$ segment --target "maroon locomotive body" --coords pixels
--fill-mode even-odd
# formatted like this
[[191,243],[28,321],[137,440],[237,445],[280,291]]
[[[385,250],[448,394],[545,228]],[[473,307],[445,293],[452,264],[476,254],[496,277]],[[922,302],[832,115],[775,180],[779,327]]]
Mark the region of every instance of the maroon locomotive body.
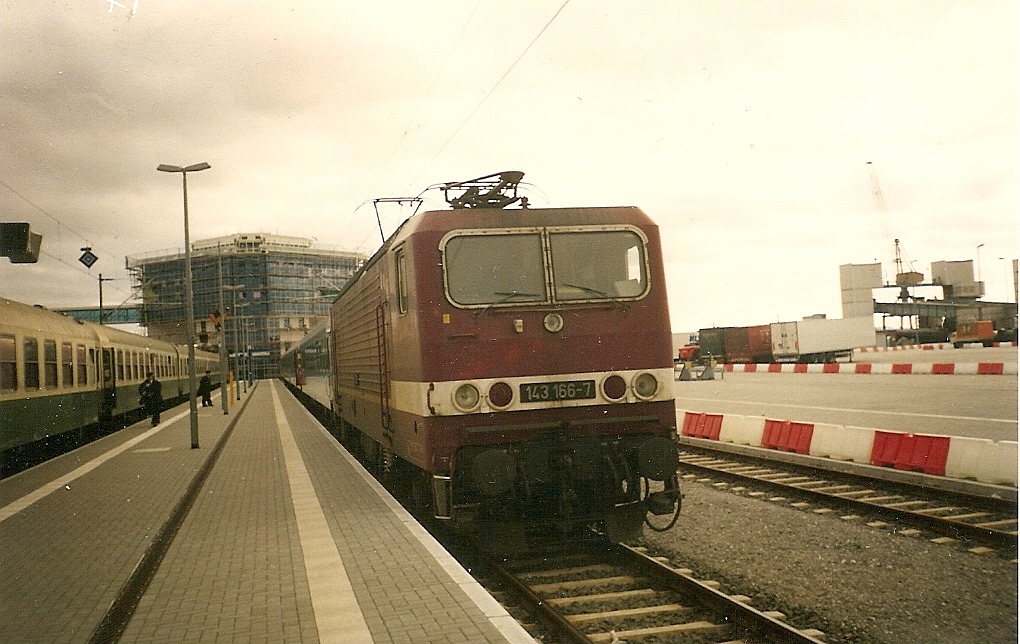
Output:
[[409,219],[390,237],[341,293],[331,309],[331,352],[335,410],[347,443],[354,445],[369,465],[407,486],[416,504],[440,518],[553,524],[564,530],[595,524],[619,535],[639,530],[647,512],[665,516],[679,512],[671,339],[658,229],[645,214],[635,207],[537,209],[475,207],[422,213]]

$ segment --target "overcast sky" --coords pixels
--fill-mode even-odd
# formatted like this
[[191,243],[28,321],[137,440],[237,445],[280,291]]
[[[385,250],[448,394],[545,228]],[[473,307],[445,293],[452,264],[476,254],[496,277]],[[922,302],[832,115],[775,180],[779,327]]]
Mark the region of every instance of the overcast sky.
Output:
[[[929,276],[933,260],[975,260],[991,300],[1013,299],[1011,264],[1018,242],[1018,21],[1016,1],[860,0],[845,1],[533,0],[326,1],[43,0],[0,3],[0,221],[28,221],[45,239],[38,265],[0,263],[0,296],[50,306],[98,305],[98,274],[116,279],[104,285],[105,302],[118,305],[131,297],[124,256],[184,247],[180,176],[156,172],[156,165],[208,162],[212,169],[188,176],[192,241],[242,231],[313,237],[322,245],[371,253],[380,241],[371,198],[416,195],[429,185],[513,169],[523,170],[532,206],[637,205],[661,226],[673,329],[760,324],[821,313],[840,318],[839,264],[881,262],[892,281],[895,237],[915,269]],[[395,204],[382,210],[387,235],[409,212]],[[77,260],[86,244],[101,258],[89,272]],[[880,184],[886,212],[875,205],[868,161]],[[427,206],[444,206],[439,193],[429,192]]]

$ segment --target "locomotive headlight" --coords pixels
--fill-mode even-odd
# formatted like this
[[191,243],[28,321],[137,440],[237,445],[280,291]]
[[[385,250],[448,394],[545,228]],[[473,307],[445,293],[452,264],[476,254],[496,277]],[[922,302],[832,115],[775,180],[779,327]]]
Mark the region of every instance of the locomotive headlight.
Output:
[[478,405],[480,401],[480,395],[478,389],[473,385],[468,383],[464,383],[455,390],[453,397],[453,404],[460,410],[466,412],[474,410]]
[[633,382],[633,388],[636,396],[644,400],[648,400],[654,397],[658,389],[659,385],[657,378],[653,374],[645,372],[638,375]]
[[562,316],[557,313],[548,313],[543,320],[543,325],[545,329],[551,333],[557,333],[563,329],[564,323]]

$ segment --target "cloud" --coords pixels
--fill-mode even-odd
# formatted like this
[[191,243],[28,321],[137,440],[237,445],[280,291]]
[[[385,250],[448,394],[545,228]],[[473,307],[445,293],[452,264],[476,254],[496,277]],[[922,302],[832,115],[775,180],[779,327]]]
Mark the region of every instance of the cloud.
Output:
[[[197,239],[243,231],[277,232],[370,252],[379,239],[371,198],[415,195],[430,184],[511,169],[524,170],[535,205],[639,205],[659,223],[666,248],[674,325],[757,323],[757,316],[838,315],[838,263],[891,260],[894,235],[923,262],[971,258],[980,242],[987,257],[1016,257],[1017,96],[1016,8],[1012,2],[674,3],[523,3],[446,0],[434,3],[222,2],[140,0],[135,17],[100,0],[15,4],[0,23],[0,37],[15,55],[0,59],[0,171],[0,205],[6,218],[27,220],[45,233],[46,265],[18,271],[48,288],[56,303],[92,295],[97,269],[126,281],[122,257],[182,245],[180,179],[155,171],[156,164],[210,162],[212,169],[189,178],[192,236]],[[86,240],[102,255],[91,275],[75,263]],[[884,215],[875,206],[866,161],[872,161],[888,206]],[[382,211],[383,228],[391,232],[408,211],[394,206]],[[0,265],[0,277],[14,285],[13,268]]]

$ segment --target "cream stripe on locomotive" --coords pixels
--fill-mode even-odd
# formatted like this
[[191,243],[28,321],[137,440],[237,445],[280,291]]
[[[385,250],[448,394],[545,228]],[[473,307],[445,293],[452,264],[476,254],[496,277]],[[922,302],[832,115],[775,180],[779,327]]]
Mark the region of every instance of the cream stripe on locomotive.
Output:
[[391,408],[420,416],[446,416],[503,411],[512,411],[673,400],[672,382],[673,368],[550,375],[435,382],[391,381]]

